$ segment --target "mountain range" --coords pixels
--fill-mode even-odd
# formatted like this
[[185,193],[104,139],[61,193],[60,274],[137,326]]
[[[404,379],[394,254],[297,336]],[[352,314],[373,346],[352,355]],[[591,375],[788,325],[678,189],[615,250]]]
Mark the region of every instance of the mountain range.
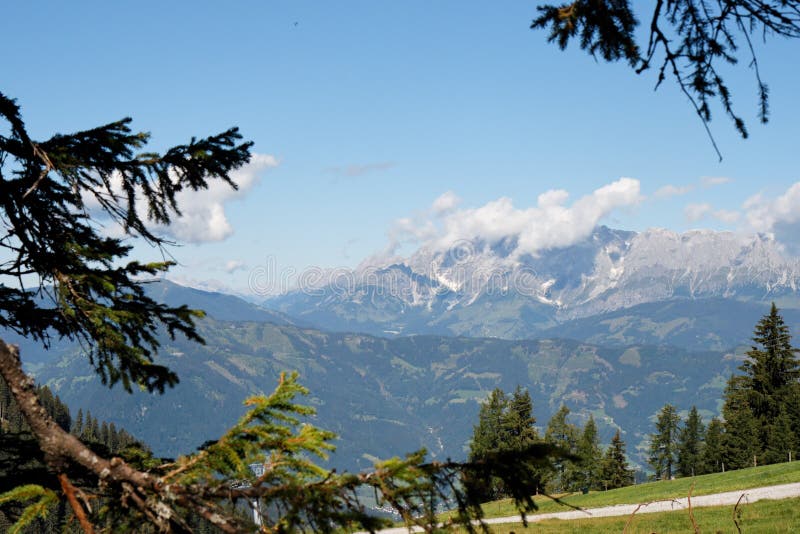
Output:
[[599,425],[603,442],[621,428],[633,461],[642,467],[655,413],[668,401],[684,411],[696,404],[706,419],[718,413],[726,380],[740,365],[755,324],[774,299],[794,333],[800,325],[800,302],[797,291],[798,264],[769,237],[702,231],[677,234],[658,229],[637,234],[600,227],[584,242],[560,249],[519,256],[513,241],[490,244],[462,243],[445,251],[421,250],[407,258],[391,258],[337,274],[326,282],[278,296],[259,306],[234,296],[184,287],[165,281],[150,284],[148,291],[163,302],[205,309],[209,316],[197,323],[206,345],[164,338],[159,360],[177,371],[182,383],[162,396],[104,388],[77,348],[61,340],[46,353],[28,340],[20,340],[25,366],[74,408],[90,409],[96,417],[118,423],[149,443],[158,454],[175,456],[218,436],[242,411],[245,396],[271,391],[281,371],[298,370],[312,394],[305,400],[319,410],[312,422],[340,434],[339,448],[329,464],[357,470],[373,460],[425,447],[437,458],[462,458],[481,402],[495,386],[511,392],[518,384],[529,389],[541,427],[563,402],[573,411],[573,421],[580,424],[592,413]]
[[[611,314],[645,304],[684,301],[697,313],[707,299],[713,308],[721,302],[754,303],[758,309],[772,301],[785,308],[800,309],[800,261],[786,255],[776,240],[764,235],[744,236],[736,233],[701,230],[680,234],[659,228],[638,233],[598,227],[589,238],[567,247],[522,254],[512,237],[492,244],[478,241],[463,242],[444,250],[431,250],[424,247],[408,257],[372,261],[349,272],[338,271],[324,284],[300,288],[265,301],[263,305],[325,329],[340,331],[357,331],[380,335],[428,334],[482,336],[517,339],[551,335],[574,320]],[[648,341],[663,342],[655,337]]]

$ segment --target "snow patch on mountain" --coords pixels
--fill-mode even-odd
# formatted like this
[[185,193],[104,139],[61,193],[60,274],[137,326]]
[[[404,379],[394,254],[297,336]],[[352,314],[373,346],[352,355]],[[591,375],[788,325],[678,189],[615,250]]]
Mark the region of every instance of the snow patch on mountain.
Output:
[[[345,321],[376,321],[399,330],[410,324],[433,326],[469,321],[471,325],[465,332],[502,336],[504,328],[524,332],[529,324],[545,325],[674,298],[730,298],[742,300],[798,299],[797,290],[800,285],[800,260],[790,256],[770,235],[697,230],[681,233],[655,228],[639,233],[599,227],[587,238],[570,246],[541,250],[533,254],[519,254],[518,244],[512,236],[493,242],[481,240],[460,241],[448,248],[422,247],[409,257],[368,261],[349,273],[338,272],[337,281],[307,291],[302,288],[273,302],[280,310],[302,315],[312,308]],[[479,311],[468,311],[478,305]]]

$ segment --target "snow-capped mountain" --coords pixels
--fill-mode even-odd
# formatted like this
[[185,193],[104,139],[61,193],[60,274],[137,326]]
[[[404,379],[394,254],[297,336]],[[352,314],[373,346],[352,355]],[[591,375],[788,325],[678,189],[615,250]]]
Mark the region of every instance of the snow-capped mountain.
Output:
[[302,288],[268,301],[266,305],[329,329],[365,331],[375,333],[441,333],[509,337],[529,337],[563,322],[612,312],[644,304],[679,299],[694,301],[719,298],[742,302],[778,301],[783,307],[800,307],[800,261],[786,254],[780,244],[769,236],[698,230],[682,234],[657,228],[638,233],[598,227],[589,238],[570,246],[519,255],[513,237],[494,243],[463,241],[445,250],[420,249],[409,257],[369,262],[350,272],[337,272],[336,277],[312,288]]

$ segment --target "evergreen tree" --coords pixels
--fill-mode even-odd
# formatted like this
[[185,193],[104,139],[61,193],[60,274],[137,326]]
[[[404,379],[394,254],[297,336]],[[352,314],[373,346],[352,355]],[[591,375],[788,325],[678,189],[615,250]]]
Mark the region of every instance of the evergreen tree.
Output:
[[703,470],[702,473],[710,473],[721,472],[725,458],[724,429],[721,421],[716,417],[711,419],[706,430],[701,465]]
[[679,475],[685,477],[700,474],[704,471],[702,463],[703,459],[703,450],[705,435],[705,429],[696,407],[692,406],[688,416],[679,434],[677,460],[677,470]]
[[532,414],[533,408],[531,397],[527,389],[517,386],[502,417],[502,436],[508,448],[519,450],[541,439],[534,425],[536,421]]
[[793,458],[797,458],[798,442],[791,426],[791,421],[785,408],[782,408],[776,420],[769,428],[766,445],[763,455],[763,464],[781,463],[788,461],[790,452]]
[[55,398],[55,412],[53,416],[57,424],[65,431],[69,432],[71,427],[71,417],[69,409],[66,404],[62,402],[58,395]]
[[[508,440],[507,432],[505,421],[509,401],[505,393],[499,388],[495,388],[490,394],[488,399],[480,406],[478,424],[473,427],[473,435],[470,445],[469,462],[485,461],[493,454],[504,448]],[[505,495],[501,480],[497,478],[478,480],[470,480],[468,485],[470,490],[477,499],[483,502],[500,498]]]
[[[506,411],[503,417],[503,432],[506,442],[500,446],[500,451],[521,454],[542,441],[535,426],[536,420],[533,416],[533,406],[530,394],[527,389],[517,386],[508,403]],[[521,463],[518,467],[520,473],[524,472],[524,477],[532,481],[537,481],[536,492],[541,491],[538,482],[544,479],[547,469],[540,461]]]
[[667,403],[658,414],[656,424],[656,432],[651,435],[649,462],[655,473],[656,479],[668,480],[672,478],[678,450],[678,427],[680,419],[675,407]]
[[107,422],[103,421],[100,426],[99,441],[111,450],[110,442],[111,442],[110,438],[109,427]]
[[592,489],[601,489],[602,485],[601,476],[601,467],[603,455],[599,442],[598,431],[594,418],[591,414],[585,425],[577,444],[578,466],[581,482],[585,488]]
[[789,391],[787,392],[786,401],[784,408],[790,421],[791,429],[798,443],[800,443],[800,384],[794,384],[789,387]]
[[83,412],[81,408],[79,408],[77,414],[76,418],[73,425],[71,433],[76,436],[80,437],[83,432]]
[[740,376],[735,376],[730,379],[725,392],[725,401],[721,412],[725,422],[724,443],[724,461],[727,469],[738,469],[753,466],[755,459],[761,454],[761,438],[760,425],[749,404],[745,380]]
[[115,454],[120,449],[118,433],[115,425],[112,421],[109,425],[109,441],[108,446],[110,451]]
[[87,410],[85,416],[83,427],[80,435],[79,436],[80,439],[85,442],[92,442],[96,441],[96,435],[94,432],[94,419],[91,413],[91,411]]
[[739,369],[745,373],[742,379],[741,389],[746,392],[746,400],[761,429],[759,446],[764,450],[767,446],[767,437],[773,424],[777,419],[783,407],[787,406],[800,377],[800,360],[797,356],[797,350],[791,344],[791,337],[782,317],[779,315],[777,307],[772,303],[770,313],[764,316],[756,325],[753,338],[754,344],[747,353],[747,359]]
[[620,435],[620,431],[617,430],[609,447],[608,447],[601,463],[600,476],[605,489],[615,489],[633,484],[633,470],[629,468],[626,457],[625,444]]
[[[492,391],[488,399],[481,405],[478,424],[474,426],[469,455],[469,462],[486,462],[500,454],[508,454],[521,453],[540,441],[535,425],[535,419],[532,414],[533,407],[529,392],[518,386],[510,398],[499,387]],[[500,477],[495,476],[488,478],[470,479],[465,482],[473,496],[482,502],[511,496]],[[537,480],[541,478],[542,467],[534,464],[519,464],[520,477],[524,469],[524,476],[531,480]]]
[[[549,421],[545,433],[545,441],[572,455],[577,454],[577,445],[579,432],[578,428],[567,420],[570,410],[566,405],[562,405]],[[580,472],[574,461],[567,458],[554,461],[554,475],[549,481],[549,487],[555,492],[571,491],[580,488],[581,482]]]

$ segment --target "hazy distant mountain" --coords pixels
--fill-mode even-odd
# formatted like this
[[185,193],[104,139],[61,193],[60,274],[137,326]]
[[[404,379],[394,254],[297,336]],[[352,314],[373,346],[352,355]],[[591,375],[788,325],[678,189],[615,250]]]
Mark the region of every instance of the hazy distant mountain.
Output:
[[[516,255],[513,240],[490,244],[481,242],[462,243],[446,251],[420,250],[411,256],[362,266],[351,273],[338,273],[337,278],[313,288],[302,288],[264,302],[264,305],[330,330],[361,331],[381,335],[428,333],[513,338],[539,337],[560,327],[574,330],[570,321],[607,314],[650,303],[685,301],[684,310],[693,314],[689,319],[701,317],[713,308],[714,312],[730,313],[741,308],[738,303],[751,303],[747,310],[764,310],[753,317],[748,313],[748,325],[767,309],[764,306],[774,299],[781,308],[800,308],[800,260],[785,255],[779,244],[765,235],[745,236],[729,232],[693,231],[682,234],[659,229],[636,233],[600,227],[588,239],[569,247],[540,251],[537,255]],[[726,310],[720,299],[737,304]],[[644,337],[645,342],[660,342],[658,337]],[[682,319],[680,314],[668,318],[667,322]],[[640,309],[653,313],[658,307]],[[718,316],[716,322],[723,323],[726,317]],[[727,337],[726,331],[711,334]]]
[[695,403],[707,418],[716,413],[726,379],[740,362],[733,353],[688,351],[672,347],[637,346],[612,349],[568,340],[533,340],[521,341],[423,336],[384,338],[355,334],[330,333],[266,323],[234,323],[205,319],[199,328],[208,345],[164,340],[162,361],[178,373],[182,383],[162,396],[136,392],[132,395],[103,387],[83,358],[75,355],[42,369],[37,376],[74,408],[89,409],[97,418],[116,422],[148,442],[160,454],[174,455],[192,450],[206,440],[215,438],[243,412],[242,402],[247,395],[271,391],[281,370],[299,370],[302,383],[310,388],[311,396],[305,400],[319,410],[314,422],[342,436],[332,464],[352,468],[367,466],[374,457],[390,457],[425,446],[437,458],[463,458],[466,442],[477,419],[479,404],[495,386],[511,392],[518,384],[528,388],[534,400],[535,415],[543,426],[563,401],[576,413],[575,422],[582,422],[591,412],[600,424],[601,438],[606,443],[619,426],[636,461],[643,462],[640,449],[651,430],[650,418],[668,401],[685,410]]
[[240,297],[219,292],[207,291],[177,284],[165,279],[161,279],[146,286],[147,291],[150,296],[158,301],[171,306],[179,306],[184,304],[191,308],[202,310],[208,315],[218,320],[229,321],[245,321],[268,322],[280,325],[297,325],[298,321],[292,319],[284,314],[246,301]]
[[[221,293],[205,291],[184,286],[162,279],[146,284],[145,289],[150,296],[160,302],[174,306],[186,305],[190,308],[202,310],[210,317],[218,320],[268,322],[278,325],[303,325],[301,321],[293,319],[282,313],[250,303],[238,297]],[[37,372],[42,366],[56,361],[77,350],[76,344],[56,336],[51,339],[49,349],[45,350],[40,342],[24,338],[12,332],[0,330],[0,338],[7,342],[19,345],[24,365],[29,372]]]

